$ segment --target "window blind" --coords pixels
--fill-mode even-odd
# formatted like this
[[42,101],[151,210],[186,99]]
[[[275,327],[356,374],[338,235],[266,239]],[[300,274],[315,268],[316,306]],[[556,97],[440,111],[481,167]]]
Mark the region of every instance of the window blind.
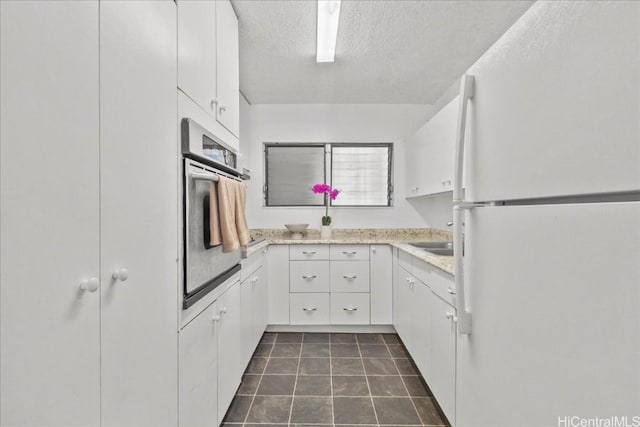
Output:
[[331,166],[332,186],[341,190],[340,196],[332,202],[332,206],[390,206],[391,172],[391,144],[379,146],[355,145],[333,145],[331,149]]
[[325,200],[320,196],[312,193],[311,189],[314,184],[326,182],[325,165],[325,145],[266,145],[265,150],[266,172],[266,181],[265,196],[266,206],[322,206]]

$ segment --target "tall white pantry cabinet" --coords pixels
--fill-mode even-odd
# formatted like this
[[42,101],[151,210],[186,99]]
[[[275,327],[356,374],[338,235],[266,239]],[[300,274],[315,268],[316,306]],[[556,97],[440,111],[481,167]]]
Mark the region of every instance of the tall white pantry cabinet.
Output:
[[156,426],[177,424],[177,314],[178,201],[176,63],[176,4],[172,2],[85,1],[0,2],[1,28],[1,248],[0,425]]

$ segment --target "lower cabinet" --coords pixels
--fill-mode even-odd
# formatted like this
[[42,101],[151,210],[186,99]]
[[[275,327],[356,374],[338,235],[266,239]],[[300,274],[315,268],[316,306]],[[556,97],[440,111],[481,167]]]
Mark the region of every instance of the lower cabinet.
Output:
[[250,360],[252,355],[256,348],[267,325],[267,286],[264,267],[260,267],[249,275],[240,285],[241,299],[241,327],[242,342],[241,365],[245,368]]
[[414,258],[405,253],[399,252],[403,256],[397,260],[397,269],[393,292],[394,298],[394,326],[407,349],[451,424],[455,426],[455,386],[456,364],[456,332],[454,300],[455,288],[453,277],[431,266],[420,259]]
[[290,324],[297,325],[330,324],[330,293],[291,293],[289,297],[290,305],[289,310]]
[[431,369],[427,381],[435,397],[451,424],[455,426],[455,386],[456,364],[456,325],[454,321],[455,315],[455,309],[436,295],[432,293],[431,342]]
[[218,342],[217,319],[219,319],[218,305],[215,301],[182,329],[179,335],[179,426],[186,427],[212,425],[218,425]]
[[332,293],[330,297],[330,304],[331,308],[330,313],[331,323],[339,325],[370,324],[370,304],[369,293]]
[[240,284],[236,283],[223,293],[217,302],[218,306],[219,323],[218,335],[219,339],[218,352],[218,424],[220,424],[239,386],[244,368],[240,357],[242,346],[241,321],[241,295]]

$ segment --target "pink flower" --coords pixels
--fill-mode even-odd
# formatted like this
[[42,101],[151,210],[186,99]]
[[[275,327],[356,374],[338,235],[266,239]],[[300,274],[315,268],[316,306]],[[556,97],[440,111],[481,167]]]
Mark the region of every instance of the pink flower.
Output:
[[340,190],[336,189],[331,189],[329,193],[331,198],[331,200],[336,200],[340,192]]
[[321,183],[319,183],[314,185],[312,189],[313,193],[318,194],[323,194],[327,193],[331,191],[331,187],[327,184]]

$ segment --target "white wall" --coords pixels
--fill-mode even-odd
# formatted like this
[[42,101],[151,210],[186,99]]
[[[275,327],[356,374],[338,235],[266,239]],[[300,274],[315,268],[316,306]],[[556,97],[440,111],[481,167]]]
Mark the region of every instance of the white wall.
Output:
[[335,228],[343,228],[446,227],[446,221],[450,219],[450,201],[437,196],[423,200],[405,201],[404,154],[403,139],[424,124],[432,109],[430,105],[410,105],[290,104],[270,104],[248,105],[241,100],[241,133],[240,142],[244,159],[252,172],[252,178],[248,183],[247,217],[251,228],[280,228],[285,223],[309,223],[311,228],[319,228],[324,208],[316,207],[288,208],[264,207],[263,195],[264,173],[263,142],[394,142],[394,206],[389,208],[331,208],[330,213]]

